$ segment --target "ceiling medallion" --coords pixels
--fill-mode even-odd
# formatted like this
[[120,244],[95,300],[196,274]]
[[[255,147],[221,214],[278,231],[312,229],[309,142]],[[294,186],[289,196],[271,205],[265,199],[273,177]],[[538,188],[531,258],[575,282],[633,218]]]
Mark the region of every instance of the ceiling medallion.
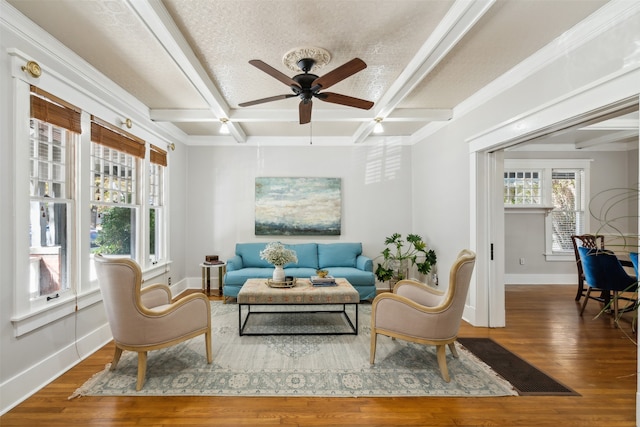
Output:
[[298,62],[302,59],[313,59],[315,62],[310,71],[316,70],[321,68],[330,62],[331,57],[329,52],[323,48],[313,47],[301,47],[289,51],[284,55],[282,60],[283,64],[293,71],[297,72],[301,71]]

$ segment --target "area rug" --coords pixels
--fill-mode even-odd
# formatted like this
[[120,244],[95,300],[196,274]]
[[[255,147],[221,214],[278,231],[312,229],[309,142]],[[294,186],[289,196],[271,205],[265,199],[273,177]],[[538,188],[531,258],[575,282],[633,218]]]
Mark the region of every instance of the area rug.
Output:
[[[136,393],[137,355],[131,352],[124,352],[116,370],[111,372],[108,365],[79,388],[70,398],[83,395],[100,396],[157,396],[161,395],[240,396],[314,396],[347,397],[382,396],[513,396],[518,394],[509,383],[500,377],[486,364],[458,345],[460,358],[453,358],[447,350],[448,366],[451,378],[449,384],[442,379],[433,346],[424,346],[379,336],[375,364],[369,364],[371,304],[359,304],[359,335],[344,335],[238,336],[238,305],[212,302],[213,364],[207,364],[202,336],[166,349],[149,352],[145,386]],[[308,325],[318,328],[329,328],[341,318],[332,314],[321,322],[311,314],[296,313],[295,315],[269,314],[260,323]]]
[[501,376],[511,383],[521,396],[550,395],[579,396],[579,393],[562,384],[546,374],[489,338],[458,338],[459,342],[467,349],[479,358],[488,364]]

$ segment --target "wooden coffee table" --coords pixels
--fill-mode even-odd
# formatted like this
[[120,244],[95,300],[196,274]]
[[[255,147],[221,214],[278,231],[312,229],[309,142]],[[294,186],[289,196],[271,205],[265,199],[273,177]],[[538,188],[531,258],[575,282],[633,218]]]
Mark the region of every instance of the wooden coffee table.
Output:
[[[358,306],[360,299],[358,291],[344,278],[336,278],[337,286],[313,286],[308,279],[297,279],[296,286],[289,288],[272,288],[267,285],[267,279],[248,279],[243,286],[237,296],[237,301],[239,308],[239,335],[338,335],[345,334],[358,335]],[[252,333],[244,330],[251,315],[275,314],[285,314],[293,316],[303,313],[334,313],[343,317],[346,323],[350,327],[348,332],[312,332],[296,332]],[[302,309],[276,311],[272,310],[258,311],[259,306],[302,306]],[[355,314],[353,322],[346,310],[347,306],[355,307]],[[323,306],[339,306],[338,310],[327,309]],[[243,310],[246,306],[247,312],[243,320]]]

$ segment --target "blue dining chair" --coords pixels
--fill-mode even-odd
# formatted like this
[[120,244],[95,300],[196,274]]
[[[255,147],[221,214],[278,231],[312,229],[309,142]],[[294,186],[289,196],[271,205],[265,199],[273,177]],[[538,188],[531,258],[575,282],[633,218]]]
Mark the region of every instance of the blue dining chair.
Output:
[[[578,247],[584,272],[586,283],[588,286],[584,301],[581,308],[580,315],[582,315],[590,298],[606,304],[610,297],[616,321],[617,321],[619,312],[618,300],[621,299],[633,302],[633,307],[636,308],[636,299],[621,297],[621,292],[635,292],[637,289],[637,278],[629,276],[616,256],[611,251]],[[596,297],[590,295],[592,290],[597,290],[604,291],[604,295],[609,295],[609,298]]]
[[638,253],[636,252],[630,252],[629,255],[630,258],[634,268],[636,276],[637,281],[638,279]]

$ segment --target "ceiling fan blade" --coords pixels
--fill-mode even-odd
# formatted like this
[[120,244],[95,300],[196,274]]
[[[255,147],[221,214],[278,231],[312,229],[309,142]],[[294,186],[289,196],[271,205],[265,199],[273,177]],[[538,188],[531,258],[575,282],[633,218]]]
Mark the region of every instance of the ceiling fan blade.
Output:
[[324,89],[326,89],[335,84],[360,71],[366,68],[367,66],[365,62],[358,58],[354,58],[354,59],[318,78],[312,83],[312,86],[319,86]]
[[288,94],[286,95],[279,95],[260,99],[246,102],[238,104],[240,107],[245,107],[263,103],[280,100],[288,98],[298,96],[294,94]]
[[310,122],[311,120],[312,102],[313,101],[310,100],[306,101],[301,101],[299,105],[299,112],[300,124],[305,124]]
[[317,98],[327,102],[358,108],[368,110],[373,107],[374,103],[363,99],[357,98],[335,93],[328,92],[324,92],[316,95]]
[[259,69],[280,81],[287,85],[287,86],[301,88],[299,84],[291,78],[283,73],[277,70],[264,62],[260,60],[250,60],[249,63]]

